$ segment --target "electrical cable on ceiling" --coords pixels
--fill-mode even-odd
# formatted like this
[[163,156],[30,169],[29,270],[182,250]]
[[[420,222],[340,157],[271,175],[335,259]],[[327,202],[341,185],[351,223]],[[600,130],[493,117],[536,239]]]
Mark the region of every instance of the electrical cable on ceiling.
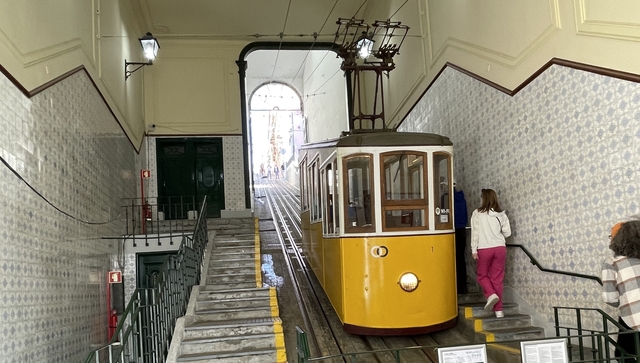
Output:
[[291,6],[291,0],[289,0],[289,2],[282,31],[279,36],[280,36],[280,41],[278,49],[276,56],[276,59],[273,66],[273,69],[271,78],[273,79],[279,56],[283,40],[283,36],[286,29],[289,14]]
[[356,11],[352,17],[352,19],[355,19],[358,13],[367,2],[369,0],[364,0],[360,6]]
[[317,94],[320,89],[327,83],[337,74],[342,70],[340,68],[330,77],[321,85],[311,94]]
[[122,211],[116,218],[103,222],[92,222],[78,218],[63,210],[58,207],[51,202],[25,180],[4,158],[0,156],[0,160],[14,175],[28,186],[31,190],[48,204],[52,207],[59,212],[72,219],[88,225],[102,225],[107,224],[119,219],[122,213]]
[[[307,80],[303,81],[303,84],[307,84],[306,83],[324,60],[325,59],[328,52],[327,53],[321,60],[316,67],[310,74]],[[389,20],[394,16],[406,5],[409,0],[405,0],[405,1],[389,18]],[[352,18],[355,18],[360,11],[367,2],[369,0],[364,0],[360,6],[354,14]],[[336,72],[315,91],[312,93],[315,94],[331,79],[338,73]]]
[[340,0],[336,0],[333,6],[327,15],[324,22],[321,27],[319,31],[316,33],[314,33],[314,39],[307,53],[302,61],[300,66],[295,74],[292,79],[292,84],[296,78],[299,73],[305,64],[307,59],[317,40],[317,34],[321,33],[328,21],[335,8],[339,1]]
[[405,2],[389,17],[389,21],[390,20],[406,5],[409,0],[405,0]]

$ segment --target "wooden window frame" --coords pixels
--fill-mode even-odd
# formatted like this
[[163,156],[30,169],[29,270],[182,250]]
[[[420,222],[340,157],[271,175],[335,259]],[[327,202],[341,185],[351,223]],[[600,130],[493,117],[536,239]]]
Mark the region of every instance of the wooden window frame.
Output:
[[[375,193],[374,192],[375,184],[373,164],[374,154],[370,153],[354,153],[342,157],[342,197],[344,208],[341,212],[342,216],[342,224],[344,233],[375,233],[376,229],[375,222],[376,209],[375,208]],[[347,165],[347,161],[352,158],[356,158],[359,157],[369,157],[369,171],[368,180],[370,185],[369,194],[371,198],[370,204],[371,214],[370,218],[371,222],[370,226],[355,226],[350,226],[348,222],[349,192],[349,181]]]
[[300,207],[302,212],[309,210],[308,197],[308,190],[306,182],[307,177],[307,167],[306,163],[308,158],[305,156],[299,164],[300,175],[299,176],[299,181],[301,190],[300,195],[301,200],[300,201]]
[[[429,211],[428,182],[428,153],[420,151],[410,150],[395,150],[379,154],[380,174],[381,216],[382,220],[382,231],[417,231],[428,230],[431,222]],[[422,194],[422,199],[392,200],[386,199],[386,171],[384,158],[393,155],[401,156],[404,155],[414,155],[423,157]],[[386,212],[396,210],[416,210],[424,212],[424,226],[402,227],[387,227]],[[409,172],[409,177],[412,175]],[[408,183],[411,184],[411,179]]]
[[[454,211],[453,200],[453,189],[452,182],[453,184],[452,167],[453,169],[452,160],[452,153],[441,151],[437,151],[432,154],[433,173],[434,193],[434,230],[442,230],[453,229],[453,215]],[[437,178],[441,176],[435,171],[439,164],[435,163],[438,156],[445,156],[448,163],[447,180],[449,181],[448,185],[449,191],[449,220],[445,223],[438,222],[439,217],[435,213],[436,206],[439,205],[438,201],[440,198],[438,187],[440,182]]]

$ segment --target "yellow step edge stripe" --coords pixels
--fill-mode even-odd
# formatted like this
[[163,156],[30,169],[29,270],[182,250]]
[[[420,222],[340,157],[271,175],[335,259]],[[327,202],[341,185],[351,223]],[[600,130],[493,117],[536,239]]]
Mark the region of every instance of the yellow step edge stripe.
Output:
[[464,314],[466,319],[474,318],[473,317],[473,308],[468,306],[464,308]]
[[269,291],[270,293],[270,298],[271,316],[274,317],[279,317],[279,309],[277,300],[277,296],[276,292],[275,287],[270,287]]
[[495,335],[493,333],[487,332],[483,332],[481,333],[485,334],[486,340],[486,342],[495,342]]
[[476,319],[474,322],[474,330],[475,332],[479,332],[483,330],[483,320],[481,319]]
[[[276,363],[286,363],[287,361],[283,329],[281,320],[278,318],[274,318],[274,332],[275,336],[276,356]],[[275,294],[275,288],[271,287],[270,290],[270,295],[272,290]]]

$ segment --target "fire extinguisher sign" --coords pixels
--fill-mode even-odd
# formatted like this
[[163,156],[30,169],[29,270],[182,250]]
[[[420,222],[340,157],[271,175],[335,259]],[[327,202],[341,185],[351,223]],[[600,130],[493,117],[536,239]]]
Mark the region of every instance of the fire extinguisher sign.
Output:
[[122,283],[122,275],[121,271],[110,271],[109,274],[109,283]]
[[151,173],[150,170],[148,170],[142,169],[141,172],[141,177],[144,178],[149,178],[151,177]]

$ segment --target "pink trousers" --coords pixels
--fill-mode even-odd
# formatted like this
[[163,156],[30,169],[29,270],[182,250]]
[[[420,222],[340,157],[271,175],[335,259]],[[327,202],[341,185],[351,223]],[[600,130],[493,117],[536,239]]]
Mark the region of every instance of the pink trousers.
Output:
[[478,249],[477,272],[477,280],[482,289],[486,298],[495,293],[500,299],[495,305],[493,309],[495,311],[501,311],[503,306],[503,282],[505,270],[506,254],[506,249],[506,246],[496,247],[484,249]]

